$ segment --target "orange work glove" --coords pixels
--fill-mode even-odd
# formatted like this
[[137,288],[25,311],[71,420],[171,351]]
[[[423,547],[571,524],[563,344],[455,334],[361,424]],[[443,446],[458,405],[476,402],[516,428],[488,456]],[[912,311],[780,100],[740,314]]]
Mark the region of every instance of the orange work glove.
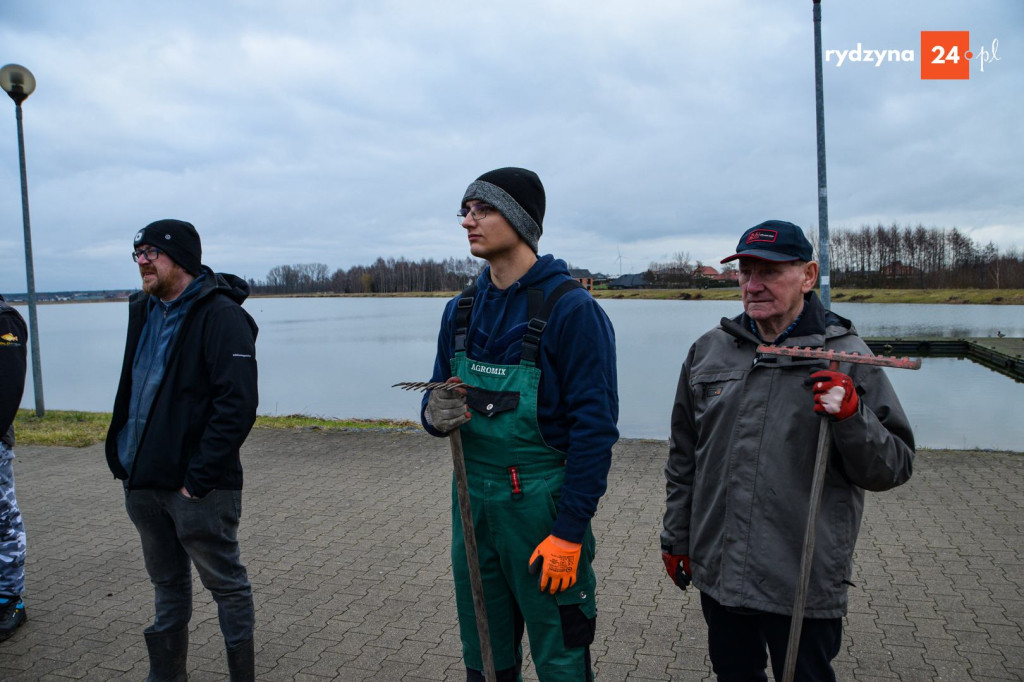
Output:
[[550,534],[537,547],[530,558],[529,570],[531,574],[536,574],[540,569],[539,587],[541,591],[548,591],[553,595],[570,587],[576,582],[577,570],[579,562],[582,544],[563,540]]

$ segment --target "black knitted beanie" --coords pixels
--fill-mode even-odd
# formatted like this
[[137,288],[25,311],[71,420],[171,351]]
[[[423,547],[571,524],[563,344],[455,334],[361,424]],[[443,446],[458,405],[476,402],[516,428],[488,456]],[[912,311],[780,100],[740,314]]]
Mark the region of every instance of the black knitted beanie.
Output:
[[482,175],[468,187],[462,200],[463,206],[468,200],[475,199],[484,201],[496,208],[536,254],[538,248],[538,241],[543,231],[543,219],[545,211],[545,191],[537,174],[527,169],[512,167],[507,167],[490,171]]

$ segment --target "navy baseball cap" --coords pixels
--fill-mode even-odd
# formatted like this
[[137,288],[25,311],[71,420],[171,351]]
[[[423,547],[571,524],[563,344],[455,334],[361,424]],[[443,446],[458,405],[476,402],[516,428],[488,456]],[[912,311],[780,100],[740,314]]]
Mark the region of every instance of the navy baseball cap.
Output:
[[740,239],[735,254],[721,260],[722,264],[741,257],[747,257],[776,262],[813,261],[813,247],[798,226],[789,222],[777,220],[769,220],[747,230]]

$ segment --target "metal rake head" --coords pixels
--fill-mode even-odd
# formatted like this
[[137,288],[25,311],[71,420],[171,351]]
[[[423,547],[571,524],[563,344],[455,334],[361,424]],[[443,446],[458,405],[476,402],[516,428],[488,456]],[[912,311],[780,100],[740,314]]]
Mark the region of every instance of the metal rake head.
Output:
[[407,391],[417,391],[422,392],[436,389],[471,388],[469,384],[461,383],[433,382],[410,382],[401,382],[391,385]]
[[921,365],[921,359],[902,357],[865,355],[854,352],[846,352],[807,347],[785,347],[761,344],[756,348],[757,352],[767,354],[808,358],[823,359],[832,362],[842,362],[873,365],[893,368],[912,369],[919,369]]

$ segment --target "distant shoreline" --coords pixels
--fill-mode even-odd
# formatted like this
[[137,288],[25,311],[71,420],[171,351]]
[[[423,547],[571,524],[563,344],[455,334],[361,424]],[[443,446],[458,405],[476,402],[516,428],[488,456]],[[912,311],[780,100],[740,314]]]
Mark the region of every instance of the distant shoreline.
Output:
[[[1024,289],[857,289],[833,288],[831,293],[832,303],[884,303],[968,305],[1024,305]],[[630,300],[666,300],[695,301],[714,300],[741,301],[739,287],[725,288],[693,289],[629,289],[619,290],[599,289],[592,292],[596,299]],[[251,298],[451,298],[460,292],[440,292],[360,293],[336,293],[330,292],[286,294],[252,294]],[[111,302],[128,300],[124,297],[70,300],[39,300],[40,305]],[[13,305],[26,305],[25,300],[7,300]]]
[[[834,289],[831,294],[833,303],[885,303],[975,305],[1024,305],[1024,289]],[[632,289],[620,290],[598,289],[591,292],[596,299],[628,300],[741,301],[739,287],[726,288],[694,289]],[[252,298],[450,298],[460,293],[455,291],[445,292],[357,293],[265,294],[253,294]]]

